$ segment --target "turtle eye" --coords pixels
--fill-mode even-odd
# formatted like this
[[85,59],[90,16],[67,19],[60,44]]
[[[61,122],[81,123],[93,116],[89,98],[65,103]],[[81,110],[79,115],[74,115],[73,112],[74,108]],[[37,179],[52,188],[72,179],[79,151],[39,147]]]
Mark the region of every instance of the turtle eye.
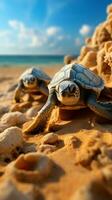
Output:
[[75,93],[76,89],[74,85],[73,84],[70,88],[70,92]]
[[27,79],[23,79],[24,84],[26,81],[27,83]]
[[66,91],[64,91],[66,90],[62,91],[62,95],[63,97],[66,96]]
[[33,77],[31,77],[31,81],[35,81],[35,78]]

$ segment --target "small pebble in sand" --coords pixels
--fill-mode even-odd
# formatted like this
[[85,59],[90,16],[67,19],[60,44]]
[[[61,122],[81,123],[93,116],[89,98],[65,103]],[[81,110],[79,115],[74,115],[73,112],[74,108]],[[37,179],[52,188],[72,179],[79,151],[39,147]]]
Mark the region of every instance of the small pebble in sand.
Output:
[[22,148],[24,141],[23,142],[22,132],[20,128],[16,127],[10,127],[0,134],[0,160],[8,162],[8,160],[10,161],[14,159],[14,158],[18,156]]
[[38,152],[40,152],[46,154],[51,153],[55,151],[56,151],[57,147],[56,149],[56,146],[48,144],[41,144],[38,148]]
[[6,106],[0,106],[0,117],[6,113],[9,112],[9,106],[8,105]]
[[111,185],[109,186],[112,187],[112,165],[108,165],[102,169],[101,172],[106,183],[107,184]]
[[34,200],[24,194],[20,191],[18,189],[15,184],[8,180],[8,181],[2,183],[2,185],[0,185],[0,200]]
[[112,199],[112,195],[108,192],[104,185],[96,181],[90,181],[90,183],[86,184],[77,190],[70,200],[108,200],[106,199],[110,200]]
[[1,123],[4,124],[8,125],[9,126],[17,126],[21,125],[27,121],[27,119],[23,113],[17,111],[15,112],[11,112],[7,113],[4,115],[3,116],[1,119]]
[[16,178],[18,181],[30,183],[37,183],[37,182],[42,180],[49,176],[52,170],[53,164],[52,160],[51,160],[46,156],[40,153],[30,153],[26,154],[22,154],[14,161],[8,165],[6,171],[7,175],[10,175]]
[[75,148],[79,148],[82,142],[75,136],[70,136],[68,139],[68,136],[65,140],[65,145],[69,146],[67,147],[72,147],[74,149]]
[[44,144],[51,144],[51,145],[55,144],[59,141],[58,136],[58,135],[52,132],[47,134],[42,138],[42,139],[41,143]]

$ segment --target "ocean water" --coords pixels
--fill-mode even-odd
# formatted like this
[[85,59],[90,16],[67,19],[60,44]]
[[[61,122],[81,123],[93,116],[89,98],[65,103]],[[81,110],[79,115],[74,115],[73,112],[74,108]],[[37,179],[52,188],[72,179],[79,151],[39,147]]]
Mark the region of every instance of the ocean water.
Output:
[[8,67],[16,65],[16,66],[19,65],[25,66],[28,65],[37,65],[41,66],[42,65],[46,66],[50,65],[51,66],[55,64],[62,64],[63,62],[64,56],[61,55],[57,56],[59,55],[55,55],[49,56],[51,55],[45,56],[47,55],[41,56],[43,55],[39,56],[41,55],[37,56],[39,55],[0,55],[0,66]]

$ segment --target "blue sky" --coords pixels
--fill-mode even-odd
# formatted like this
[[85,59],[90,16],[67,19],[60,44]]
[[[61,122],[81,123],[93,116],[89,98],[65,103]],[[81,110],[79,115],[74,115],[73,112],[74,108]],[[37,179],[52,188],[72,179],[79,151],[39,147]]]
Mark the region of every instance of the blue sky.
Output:
[[112,3],[112,1],[108,0],[96,0],[92,1],[88,0],[0,0],[0,54],[76,54],[79,52],[80,48],[84,41],[84,38],[91,35],[96,25],[105,20],[106,16],[106,8],[108,4]]

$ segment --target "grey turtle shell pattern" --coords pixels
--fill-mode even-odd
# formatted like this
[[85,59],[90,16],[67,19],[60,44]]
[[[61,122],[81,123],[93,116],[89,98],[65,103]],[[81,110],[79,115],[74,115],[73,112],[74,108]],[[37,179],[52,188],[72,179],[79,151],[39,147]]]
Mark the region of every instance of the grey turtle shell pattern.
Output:
[[70,80],[75,82],[82,86],[83,88],[87,89],[91,89],[98,94],[100,94],[100,93],[104,88],[104,83],[102,79],[97,75],[95,74],[90,70],[79,64],[68,64],[70,65],[66,65],[58,72],[57,72],[48,86],[49,90],[52,88],[54,88],[60,83],[64,80]]
[[27,70],[20,76],[19,80],[21,80],[28,77],[26,76],[29,74],[30,74],[34,75],[37,79],[42,80],[48,84],[50,82],[51,78],[43,71],[39,68],[37,67],[33,67]]

